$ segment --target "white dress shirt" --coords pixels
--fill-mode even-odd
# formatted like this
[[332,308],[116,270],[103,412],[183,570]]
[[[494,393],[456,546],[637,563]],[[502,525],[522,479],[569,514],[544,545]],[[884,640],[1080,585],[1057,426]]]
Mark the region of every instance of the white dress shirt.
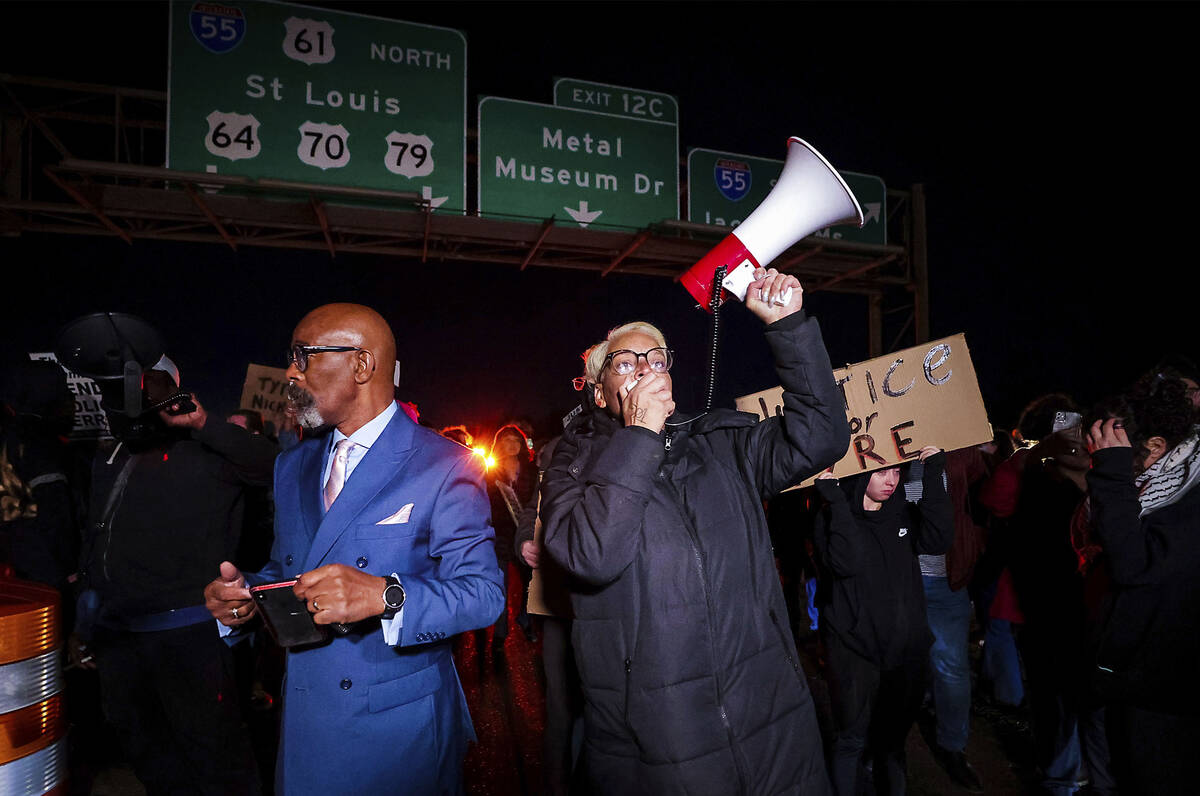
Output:
[[[354,432],[349,438],[354,444],[347,458],[345,478],[348,482],[356,466],[382,433],[398,409],[397,404],[393,401],[380,414]],[[319,491],[323,494],[325,485],[328,480],[333,460],[331,453],[338,442],[348,437],[341,431],[335,428],[330,437],[324,453],[324,463]]]

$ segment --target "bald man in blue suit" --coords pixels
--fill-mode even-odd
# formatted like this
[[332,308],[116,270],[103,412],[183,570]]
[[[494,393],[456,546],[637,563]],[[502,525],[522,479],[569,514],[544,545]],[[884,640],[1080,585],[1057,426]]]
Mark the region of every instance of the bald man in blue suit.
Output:
[[413,423],[393,400],[394,337],[384,318],[361,304],[329,304],[310,312],[295,329],[288,372],[290,405],[302,428],[334,430],[306,441],[280,456],[275,471],[276,539],[267,569],[244,576],[228,561],[205,591],[208,608],[224,626],[239,627],[255,615],[247,584],[299,577],[295,590],[319,624],[349,627],[324,644],[289,649],[276,780],[279,794],[461,794],[461,764],[474,733],[450,649],[453,635],[492,624],[504,606],[503,577],[497,563],[482,469],[465,448]]

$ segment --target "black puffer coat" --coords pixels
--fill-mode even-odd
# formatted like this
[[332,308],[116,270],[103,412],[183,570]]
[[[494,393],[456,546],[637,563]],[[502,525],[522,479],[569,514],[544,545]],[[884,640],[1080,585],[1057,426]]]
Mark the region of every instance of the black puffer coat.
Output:
[[1132,478],[1134,453],[1128,446],[1097,450],[1093,455],[1093,469],[1087,474],[1095,530],[1107,553],[1114,588],[1106,603],[1107,615],[1099,633],[1095,675],[1097,686],[1108,700],[1130,703],[1148,711],[1200,717],[1200,490],[1193,486],[1174,502],[1143,514]]
[[784,390],[784,415],[760,422],[751,414],[718,409],[687,423],[673,416],[663,436],[621,423],[599,410],[581,415],[565,430],[545,479],[542,504],[546,550],[572,574],[573,642],[586,700],[585,761],[595,792],[605,794],[749,794],[822,794],[829,790],[812,699],[797,658],[773,557],[762,502],[844,455],[850,438],[843,408],[817,323],[798,312],[766,328]]

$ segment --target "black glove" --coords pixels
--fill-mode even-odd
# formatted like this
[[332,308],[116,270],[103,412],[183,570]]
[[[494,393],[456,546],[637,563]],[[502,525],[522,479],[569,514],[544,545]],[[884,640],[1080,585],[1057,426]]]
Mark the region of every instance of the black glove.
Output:
[[839,502],[845,502],[846,498],[844,493],[841,488],[839,480],[835,478],[827,479],[818,478],[814,483],[817,489],[818,493],[830,503]]

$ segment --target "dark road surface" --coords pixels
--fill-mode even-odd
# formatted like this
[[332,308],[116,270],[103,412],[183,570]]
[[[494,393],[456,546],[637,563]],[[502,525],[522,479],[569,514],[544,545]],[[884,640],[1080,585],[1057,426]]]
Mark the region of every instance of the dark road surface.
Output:
[[[529,796],[542,793],[541,768],[541,741],[544,724],[543,676],[540,638],[531,644],[513,620],[519,598],[520,580],[513,577],[509,595],[510,631],[499,656],[492,651],[491,629],[463,635],[457,642],[456,654],[461,679],[471,711],[479,741],[469,752],[465,765],[466,792],[471,796]],[[989,794],[1035,794],[1030,763],[1030,737],[1027,717],[1023,713],[975,704],[967,755],[979,772]],[[75,756],[91,758],[83,769],[96,772],[89,788],[81,775],[73,781],[73,794],[96,796],[141,796],[145,791],[110,748],[106,756],[93,740]],[[915,796],[968,793],[954,784],[934,760],[919,725],[914,727],[908,739],[909,792]],[[811,638],[801,640],[800,648],[823,730],[828,720],[828,697]],[[277,709],[252,715],[251,726],[261,752],[269,756],[273,741]],[[77,736],[77,746],[84,746],[83,733]],[[72,769],[81,769],[77,759]]]

